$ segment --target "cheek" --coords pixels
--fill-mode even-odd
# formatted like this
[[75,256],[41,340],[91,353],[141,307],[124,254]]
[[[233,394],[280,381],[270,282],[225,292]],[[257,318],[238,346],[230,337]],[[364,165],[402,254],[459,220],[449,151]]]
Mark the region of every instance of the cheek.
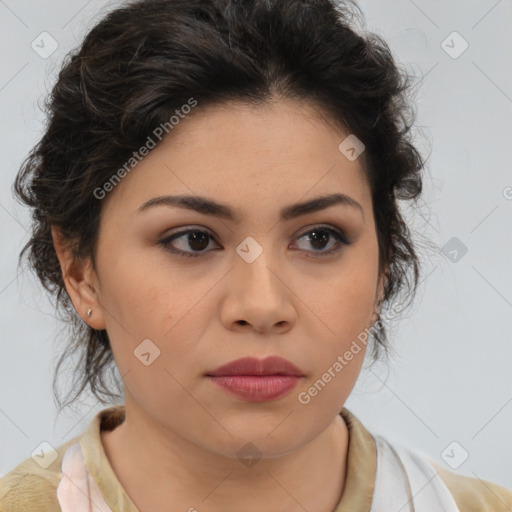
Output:
[[378,256],[376,243],[360,244],[357,251],[347,252],[347,257],[341,261],[337,271],[333,271],[327,288],[322,294],[317,290],[316,297],[319,316],[329,328],[322,341],[322,350],[316,353],[313,375],[307,385],[305,399],[311,399],[317,408],[335,409],[342,405],[349,395],[357,379],[364,361],[374,307],[378,272]]
[[[194,353],[196,343],[200,338],[211,313],[205,309],[210,302],[204,301],[198,304],[198,297],[205,296],[214,283],[209,280],[191,279],[175,269],[165,265],[162,261],[152,261],[146,257],[143,262],[133,257],[120,258],[116,264],[116,257],[111,257],[110,270],[106,271],[101,288],[107,291],[102,297],[108,331],[116,361],[122,373],[134,368],[138,369],[141,363],[136,358],[134,352],[138,350],[144,340],[149,339],[157,348],[145,342],[159,356],[150,367],[152,377],[158,380],[154,368],[161,366],[172,372],[181,372],[183,364],[188,364]],[[163,384],[170,378],[165,372],[161,377],[164,381],[157,384]]]
[[[360,266],[358,272],[340,272],[332,281],[328,291],[318,303],[320,317],[328,327],[321,341],[321,349],[312,353],[312,375],[306,384],[299,402],[315,409],[315,415],[325,415],[340,410],[353,389],[363,363],[369,336],[370,321],[373,310],[376,280],[371,268]],[[317,333],[311,337],[318,340]]]
[[356,335],[362,330],[367,329],[373,311],[375,296],[376,281],[371,275],[355,272],[348,275],[342,274],[337,280],[336,294],[331,297],[328,304],[329,310],[329,317],[333,323],[332,330],[344,339]]
[[361,244],[357,251],[346,252],[346,258],[342,258],[339,265],[333,268],[330,275],[323,282],[323,290],[317,289],[311,303],[316,304],[321,318],[330,329],[330,334],[337,346],[341,341],[349,342],[361,332],[370,327],[371,318],[374,308],[378,274],[378,267],[377,253],[371,245]]
[[176,272],[167,270],[162,261],[139,249],[118,244],[111,248],[105,247],[101,256],[102,277],[101,281],[102,295],[102,302],[107,316],[111,316],[110,322],[114,330],[119,328],[119,324],[125,328],[124,337],[128,333],[133,337],[160,337],[163,331],[168,331],[179,314],[178,310],[186,297],[187,289],[180,285],[178,276]]

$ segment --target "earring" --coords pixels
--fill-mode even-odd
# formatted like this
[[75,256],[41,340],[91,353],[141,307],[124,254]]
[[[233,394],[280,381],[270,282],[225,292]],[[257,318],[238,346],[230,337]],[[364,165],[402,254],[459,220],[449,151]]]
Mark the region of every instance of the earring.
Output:
[[91,316],[92,310],[93,309],[89,309],[86,314],[88,318]]

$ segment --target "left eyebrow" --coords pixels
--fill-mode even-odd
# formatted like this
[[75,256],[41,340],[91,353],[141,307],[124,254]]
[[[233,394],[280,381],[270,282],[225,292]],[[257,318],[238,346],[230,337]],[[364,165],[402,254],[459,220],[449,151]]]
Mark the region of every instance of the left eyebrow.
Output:
[[[235,222],[240,221],[240,215],[228,205],[222,204],[203,196],[179,195],[176,196],[166,195],[153,198],[142,204],[138,209],[138,213],[144,211],[152,207],[159,206],[167,206],[184,208],[192,210],[202,214],[220,217]],[[303,202],[295,203],[285,207],[280,210],[280,216],[281,220],[289,220],[310,213],[316,212],[338,204],[345,205],[353,208],[359,210],[364,220],[364,210],[360,203],[348,195],[339,193],[320,196]]]

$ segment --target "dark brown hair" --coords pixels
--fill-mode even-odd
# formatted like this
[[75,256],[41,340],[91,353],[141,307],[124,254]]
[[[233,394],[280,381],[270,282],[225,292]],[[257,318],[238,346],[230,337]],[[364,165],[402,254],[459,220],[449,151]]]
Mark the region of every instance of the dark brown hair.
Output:
[[[87,35],[81,46],[67,55],[46,105],[47,124],[44,135],[21,166],[13,188],[17,198],[32,209],[32,236],[21,252],[19,262],[28,249],[31,268],[57,303],[57,310],[70,326],[71,339],[57,366],[54,379],[54,393],[61,406],[56,380],[62,360],[76,351],[80,353],[74,384],[65,406],[71,403],[88,387],[103,404],[117,397],[105,380],[109,369],[116,372],[107,332],[90,328],[76,313],[65,288],[51,233],[52,224],[58,226],[77,258],[91,258],[93,267],[102,203],[94,194],[147,140],[148,136],[194,96],[199,108],[237,100],[256,106],[277,98],[301,99],[313,104],[331,120],[364,143],[364,167],[372,193],[379,249],[379,270],[388,269],[382,305],[387,305],[401,293],[413,297],[418,283],[419,265],[409,230],[399,210],[398,200],[417,200],[422,188],[421,170],[425,164],[409,137],[415,114],[408,96],[412,80],[396,63],[387,44],[374,33],[359,34],[350,24],[362,13],[354,2],[336,2],[329,0],[146,0],[131,2],[107,14]],[[379,358],[379,348],[388,346],[385,326],[380,323],[374,333],[373,359]]]

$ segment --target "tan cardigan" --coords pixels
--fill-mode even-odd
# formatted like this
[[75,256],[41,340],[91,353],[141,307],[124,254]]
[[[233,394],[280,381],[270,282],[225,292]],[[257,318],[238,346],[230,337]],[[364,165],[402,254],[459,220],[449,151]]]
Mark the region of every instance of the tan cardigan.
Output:
[[[112,511],[117,512],[140,512],[119,482],[108,461],[101,442],[100,430],[112,430],[124,420],[124,404],[103,409],[95,416],[85,431],[57,448],[58,458],[47,469],[43,469],[30,457],[23,461],[0,480],[0,512],[61,512],[56,492],[59,482],[62,459],[68,447],[79,440],[87,467]],[[376,451],[374,439],[359,420],[344,407],[341,412],[349,430],[348,465],[344,492],[335,512],[369,512],[371,506],[376,470]],[[452,494],[461,512],[512,512],[512,492],[490,482],[456,474],[431,461]]]

